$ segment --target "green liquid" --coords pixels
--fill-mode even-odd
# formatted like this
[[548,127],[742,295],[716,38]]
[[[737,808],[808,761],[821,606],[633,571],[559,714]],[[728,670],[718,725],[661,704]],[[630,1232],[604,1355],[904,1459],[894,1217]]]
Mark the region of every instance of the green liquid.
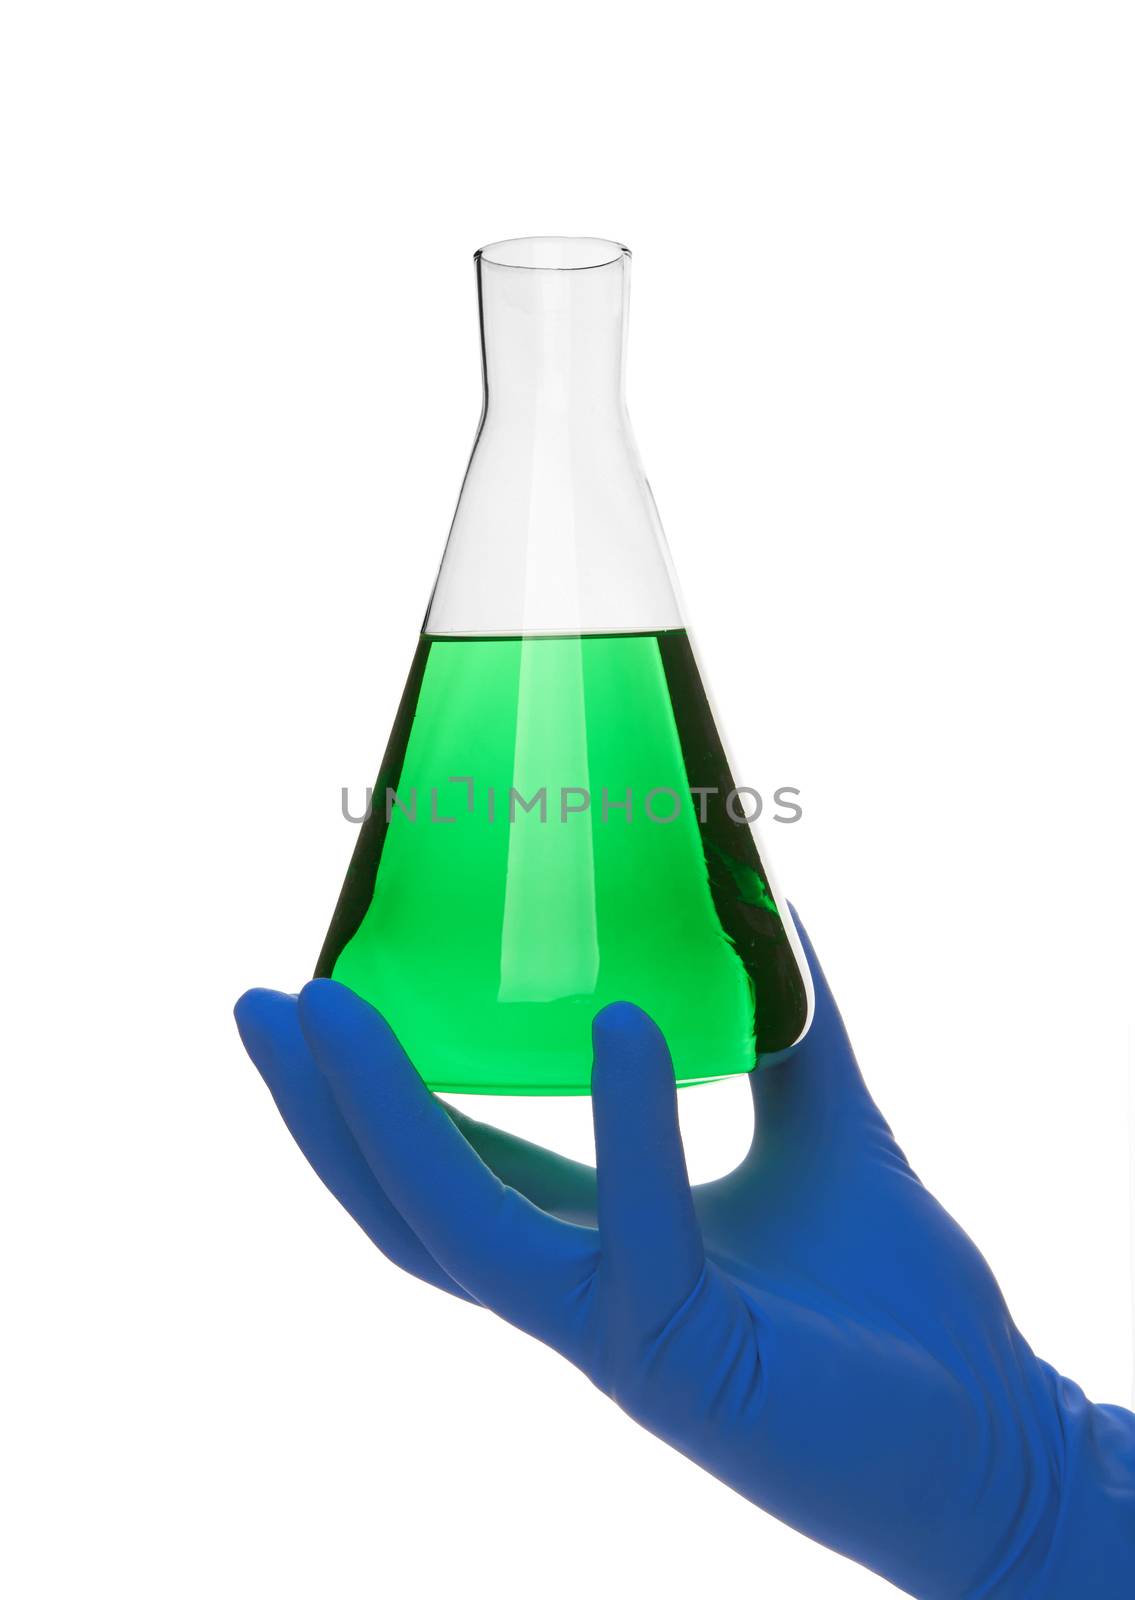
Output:
[[[807,1021],[807,992],[748,826],[729,817],[724,798],[735,788],[686,635],[679,630],[655,634],[465,639],[422,636],[317,972],[349,987],[383,1012],[426,1082],[437,1091],[571,1095],[589,1092],[592,1018],[609,1001],[630,1000],[649,1012],[666,1034],[679,1083],[695,1083],[752,1070],[758,1056],[795,1043]],[[691,786],[717,789],[718,795],[690,798]]]

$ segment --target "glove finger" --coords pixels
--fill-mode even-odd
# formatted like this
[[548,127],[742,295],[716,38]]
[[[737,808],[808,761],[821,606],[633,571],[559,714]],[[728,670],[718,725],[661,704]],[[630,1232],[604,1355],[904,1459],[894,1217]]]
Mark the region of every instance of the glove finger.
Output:
[[383,1192],[348,1129],[302,1035],[296,997],[266,990],[251,990],[240,998],[234,1011],[242,1042],[265,1082],[288,1129],[318,1176],[383,1254],[395,1264],[424,1281],[466,1300],[472,1298],[436,1262]]
[[442,1267],[474,1297],[520,1327],[573,1355],[581,1299],[576,1292],[594,1267],[595,1235],[549,1216],[502,1183],[478,1157],[414,1069],[384,1018],[346,988],[329,980],[315,980],[299,996],[300,1026],[346,1123],[374,1175],[403,1218]]
[[769,1138],[799,1132],[815,1145],[858,1132],[867,1121],[885,1127],[864,1083],[840,1013],[808,934],[796,911],[791,908],[802,948],[808,964],[814,991],[813,1021],[803,1040],[776,1060],[768,1061],[750,1075],[758,1125],[754,1152]]
[[592,1086],[597,1162],[597,1192],[603,1290],[625,1333],[640,1334],[659,1328],[694,1289],[704,1267],[704,1248],[690,1189],[678,1120],[676,1086],[671,1058],[663,1035],[648,1015],[629,1003],[617,1003],[602,1010],[593,1022],[594,1059]]
[[542,1210],[567,1221],[592,1227],[596,1225],[596,1177],[594,1168],[561,1156],[557,1153],[474,1119],[442,1101],[446,1111],[474,1150],[503,1183],[514,1188]]

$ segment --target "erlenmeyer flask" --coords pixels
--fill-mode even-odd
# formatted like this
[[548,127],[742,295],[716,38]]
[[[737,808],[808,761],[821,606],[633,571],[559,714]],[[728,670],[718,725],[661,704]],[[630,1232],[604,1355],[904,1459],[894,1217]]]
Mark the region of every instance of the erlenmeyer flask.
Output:
[[790,917],[772,887],[738,796],[679,609],[660,524],[631,433],[622,390],[630,252],[603,239],[538,238],[503,241],[476,254],[484,371],[483,414],[416,656],[316,973],[342,982],[383,1011],[426,1082],[437,1090],[529,1094],[588,1093],[593,1015],[609,1001],[632,1000],[663,1028],[682,1084],[743,1072],[800,1038],[810,1018],[810,988]]

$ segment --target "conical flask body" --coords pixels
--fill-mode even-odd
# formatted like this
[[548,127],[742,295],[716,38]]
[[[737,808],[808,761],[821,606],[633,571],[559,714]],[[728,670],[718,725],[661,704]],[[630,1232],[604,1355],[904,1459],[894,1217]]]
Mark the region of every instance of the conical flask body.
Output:
[[[343,982],[383,1012],[429,1086],[444,1091],[571,1095],[590,1091],[592,1018],[606,1003],[629,999],[650,1013],[666,1034],[679,1083],[694,1083],[746,1071],[798,1040],[808,1024],[810,995],[793,930],[763,864],[680,616],[662,536],[621,403],[627,254],[600,241],[512,241],[478,257],[486,385],[485,412],[431,607],[316,974]],[[602,257],[587,265],[563,265],[580,254]]]

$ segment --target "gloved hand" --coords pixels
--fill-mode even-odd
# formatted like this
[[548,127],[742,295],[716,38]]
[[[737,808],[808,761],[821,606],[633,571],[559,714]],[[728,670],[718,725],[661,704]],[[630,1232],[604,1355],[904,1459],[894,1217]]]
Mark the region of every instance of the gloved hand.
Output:
[[239,1032],[291,1131],[318,1174],[389,1259],[439,1287],[483,1305],[563,1353],[637,1421],[778,1518],[921,1597],[1098,1600],[1135,1594],[1135,1415],[1088,1403],[1079,1389],[1036,1358],[1013,1324],[992,1274],[976,1248],[919,1182],[867,1092],[824,977],[803,934],[816,992],[816,1017],[807,1038],[784,1060],[752,1074],[757,1130],[749,1156],[733,1174],[690,1191],[678,1127],[674,1079],[664,1038],[646,1015],[627,1003],[607,1007],[594,1021],[593,1103],[598,1172],[467,1119],[429,1094],[380,1014],[337,983],[314,981],[297,998],[255,989],[237,1004]]

